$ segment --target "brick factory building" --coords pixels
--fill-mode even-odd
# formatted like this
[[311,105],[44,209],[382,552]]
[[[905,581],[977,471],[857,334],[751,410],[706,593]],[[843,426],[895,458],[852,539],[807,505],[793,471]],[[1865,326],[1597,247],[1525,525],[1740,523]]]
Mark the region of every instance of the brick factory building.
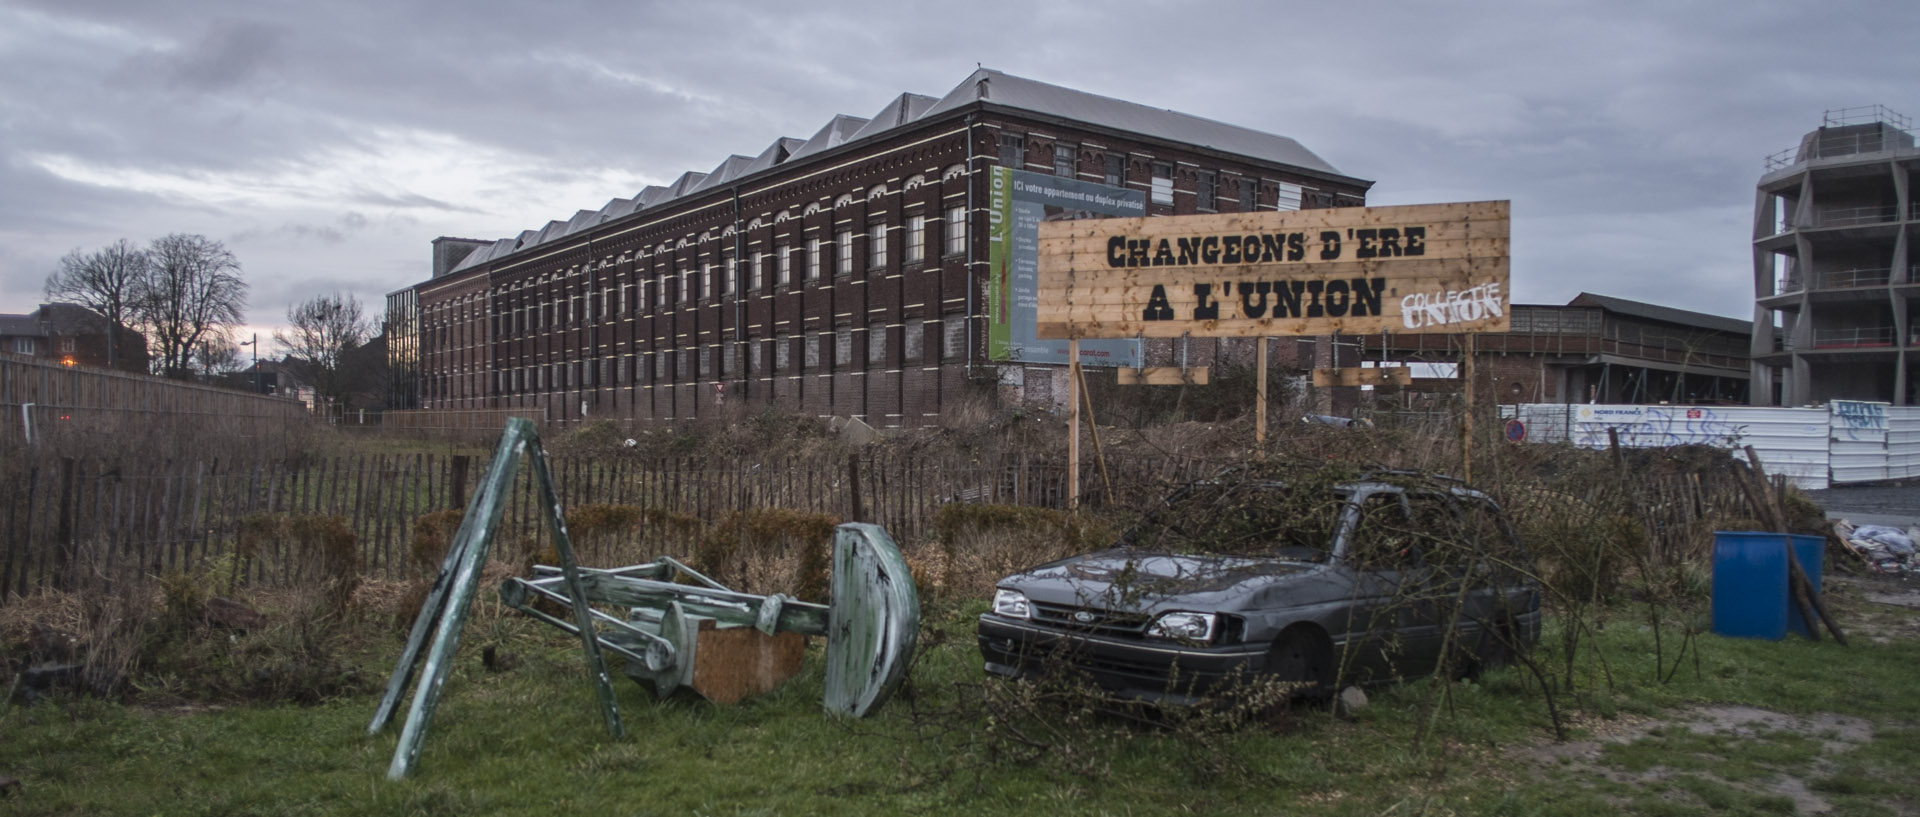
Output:
[[[989,387],[1009,399],[1057,403],[1062,369],[1046,350],[1021,340],[1022,293],[1005,257],[1024,245],[1005,223],[1130,212],[1158,215],[1363,205],[1371,182],[1345,175],[1291,139],[982,69],[941,98],[903,93],[870,118],[837,116],[809,138],[779,138],[755,156],[732,155],[715,167],[499,241],[437,238],[431,279],[388,295],[390,353],[398,387],[394,406],[433,409],[535,408],[557,422],[606,419],[648,423],[698,419],[719,406],[776,407],[818,416],[855,416],[877,427],[922,425],[968,391]],[[1239,341],[1139,342],[1107,362],[1130,365],[1203,365]],[[1055,187],[1085,208],[1025,207],[1010,191]]]

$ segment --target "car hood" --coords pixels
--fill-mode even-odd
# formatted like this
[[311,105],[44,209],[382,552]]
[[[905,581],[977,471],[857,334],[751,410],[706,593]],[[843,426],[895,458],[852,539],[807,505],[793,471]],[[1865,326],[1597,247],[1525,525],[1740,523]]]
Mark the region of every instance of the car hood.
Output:
[[998,586],[1019,590],[1034,602],[1146,613],[1174,609],[1226,611],[1318,602],[1319,588],[1339,593],[1324,578],[1329,566],[1268,558],[1218,555],[1191,555],[1117,548],[1049,563],[1005,578]]

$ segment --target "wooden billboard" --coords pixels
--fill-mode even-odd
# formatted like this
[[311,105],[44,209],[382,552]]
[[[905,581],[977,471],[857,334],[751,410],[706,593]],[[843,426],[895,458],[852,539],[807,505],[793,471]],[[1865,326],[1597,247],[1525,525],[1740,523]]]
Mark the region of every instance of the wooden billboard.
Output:
[[1042,338],[1199,337],[1248,337],[1358,333],[1464,333],[1506,331],[1509,327],[1509,201],[1502,201],[1046,222],[1039,225],[1037,337]]

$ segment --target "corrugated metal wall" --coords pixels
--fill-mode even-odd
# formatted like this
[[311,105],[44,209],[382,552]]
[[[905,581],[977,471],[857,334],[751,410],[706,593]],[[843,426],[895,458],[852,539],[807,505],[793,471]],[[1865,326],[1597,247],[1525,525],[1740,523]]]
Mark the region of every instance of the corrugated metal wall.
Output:
[[1743,446],[1753,445],[1770,473],[1785,474],[1802,488],[1815,489],[1844,484],[1920,477],[1920,408],[1859,401],[1834,401],[1824,408],[1530,404],[1501,409],[1502,417],[1518,417],[1525,425],[1528,442],[1569,442],[1586,448],[1607,448],[1609,428],[1617,429],[1621,444],[1634,447],[1663,447],[1687,444],[1703,444],[1732,449],[1741,459]]
[[1743,459],[1742,446],[1753,445],[1770,473],[1784,474],[1802,488],[1815,489],[1829,486],[1829,412],[1825,409],[1796,409],[1708,406],[1665,406],[1558,404],[1524,404],[1518,407],[1518,416],[1527,426],[1527,440],[1541,442],[1567,441],[1582,447],[1600,449],[1609,446],[1609,428],[1616,429],[1622,445],[1633,447],[1663,447],[1692,444],[1731,448]]
[[1888,478],[1889,453],[1887,448],[1888,426],[1885,410],[1889,404],[1854,401],[1833,401],[1829,404],[1830,430],[1829,448],[1831,478],[1834,483],[1852,483],[1884,480]]

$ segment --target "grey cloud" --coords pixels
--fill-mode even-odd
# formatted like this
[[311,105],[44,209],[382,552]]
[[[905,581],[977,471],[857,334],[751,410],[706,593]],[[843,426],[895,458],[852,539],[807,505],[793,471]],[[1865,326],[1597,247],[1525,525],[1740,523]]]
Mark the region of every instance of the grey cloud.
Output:
[[[1346,172],[1376,180],[1375,203],[1487,198],[1515,200],[1515,286],[1550,302],[1584,289],[1738,316],[1749,308],[1750,241],[1742,227],[1765,154],[1791,146],[1826,108],[1881,101],[1920,115],[1910,35],[1920,28],[1920,3],[1880,0],[1838,10],[1807,4],[1746,4],[1733,8],[1640,0],[1611,3],[1458,1],[1442,15],[1353,4],[1308,8],[1235,0],[1178,10],[1146,0],[1033,4],[989,1],[934,20],[923,6],[857,3],[775,7],[735,0],[631,3],[555,2],[240,4],[19,0],[0,19],[34,31],[0,52],[0,241],[48,249],[0,254],[0,310],[19,302],[15,281],[44,277],[19,271],[73,247],[189,229],[245,240],[256,320],[273,321],[333,269],[353,268],[365,277],[333,282],[368,302],[423,275],[429,239],[441,233],[487,238],[517,233],[739,153],[753,155],[778,136],[806,136],[837,112],[866,116],[900,91],[942,94],[979,63],[1029,77],[1295,137]],[[485,192],[474,201],[452,201],[367,180],[335,201],[305,201],[302,212],[230,212],[217,202],[180,202],[53,179],[21,158],[52,153],[109,168],[156,169],[184,176],[281,170],[339,150],[377,148],[389,133],[443,134],[523,164],[466,185]],[[532,191],[551,189],[609,169],[629,180],[519,223],[497,223]],[[364,210],[356,225],[323,214]]]
[[190,91],[225,91],[264,79],[263,74],[272,62],[284,33],[272,26],[253,21],[216,19],[207,23],[202,32],[190,42],[176,47],[149,49],[129,57],[115,73],[122,80],[136,83],[156,82],[169,87]]

